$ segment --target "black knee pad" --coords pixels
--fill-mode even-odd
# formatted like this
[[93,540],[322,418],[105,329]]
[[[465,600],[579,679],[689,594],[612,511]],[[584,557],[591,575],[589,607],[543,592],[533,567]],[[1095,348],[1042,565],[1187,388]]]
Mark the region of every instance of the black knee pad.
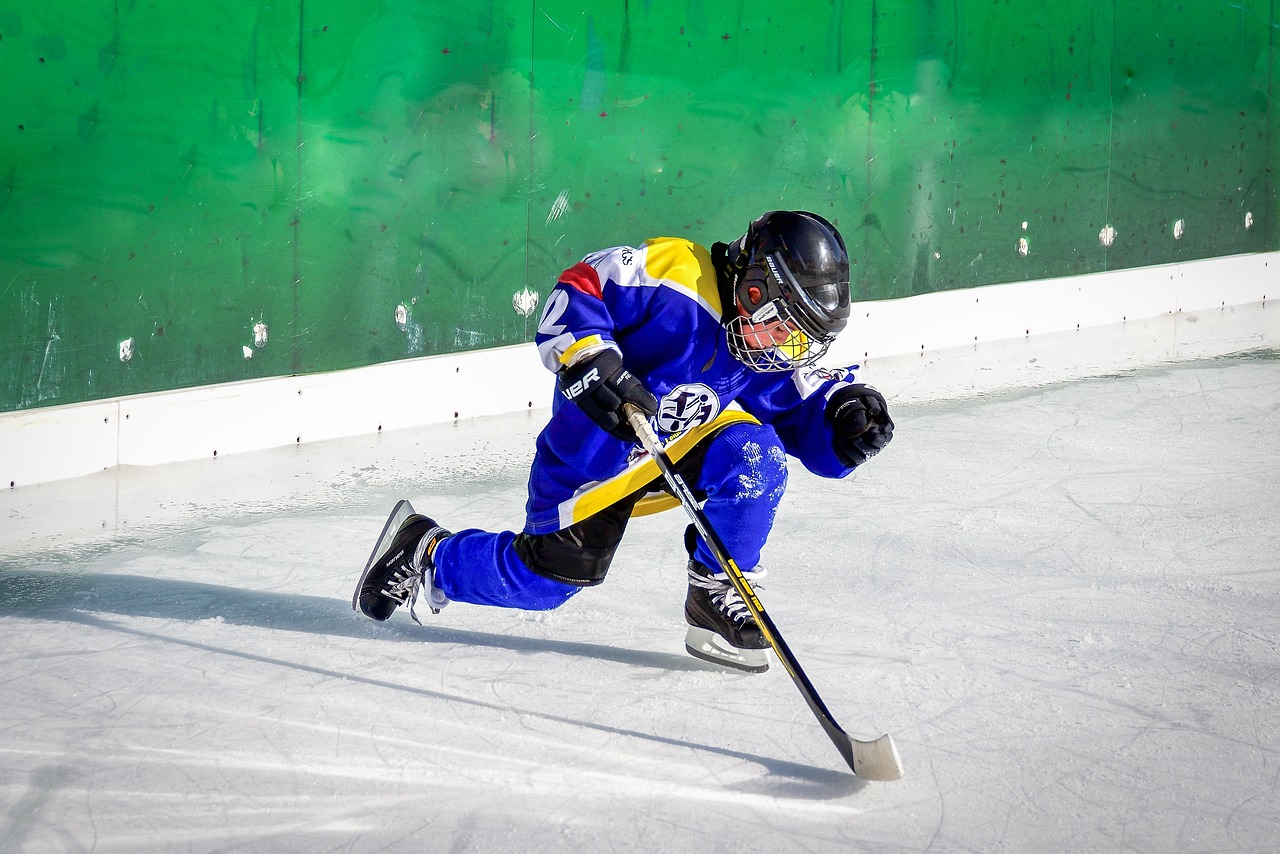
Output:
[[541,576],[566,584],[582,587],[595,586],[604,581],[618,544],[595,546],[579,545],[565,530],[543,535],[518,534],[513,545],[517,555],[531,571]]

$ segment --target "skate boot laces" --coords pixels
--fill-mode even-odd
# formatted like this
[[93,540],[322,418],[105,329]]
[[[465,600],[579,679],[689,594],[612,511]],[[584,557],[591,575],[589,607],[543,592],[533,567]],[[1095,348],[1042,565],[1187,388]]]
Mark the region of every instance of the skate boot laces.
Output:
[[[705,574],[689,568],[689,583],[706,591],[710,602],[735,625],[740,627],[751,618],[750,610],[723,570]],[[752,570],[741,572],[753,588],[758,587],[758,582],[767,575],[767,569],[759,566]]]
[[438,614],[449,602],[443,591],[434,585],[434,565],[431,558],[437,543],[452,533],[437,525],[426,533],[418,543],[412,561],[393,576],[386,595],[395,598],[398,594],[404,597],[397,600],[402,604],[409,603],[410,615],[415,622],[421,624],[415,608],[424,597],[432,614]]

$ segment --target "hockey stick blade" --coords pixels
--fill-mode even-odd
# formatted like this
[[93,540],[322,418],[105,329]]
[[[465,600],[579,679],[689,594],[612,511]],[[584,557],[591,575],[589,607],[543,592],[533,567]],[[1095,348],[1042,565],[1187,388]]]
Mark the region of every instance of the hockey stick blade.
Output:
[[871,781],[889,782],[901,779],[904,773],[895,743],[889,733],[871,741],[854,739],[836,722],[767,614],[762,611],[758,619],[761,624],[772,637],[771,644],[813,713],[850,768],[860,778]]
[[870,781],[892,782],[902,778],[903,770],[895,743],[889,734],[885,734],[873,741],[865,741],[853,739],[845,736],[849,743],[847,753],[844,747],[837,742],[838,747],[857,776]]
[[724,544],[712,527],[684,479],[675,470],[644,415],[638,408],[630,404],[624,404],[624,412],[630,425],[654,461],[746,606],[756,620],[767,640],[818,720],[853,772],[862,779],[877,781],[895,781],[904,775],[897,749],[891,737],[886,734],[872,741],[853,740],[836,722],[760,602],[750,584],[730,556]]
[[894,781],[902,778],[903,770],[896,746],[891,736],[886,733],[874,741],[853,741],[853,760],[852,765],[859,776],[865,779],[877,781]]

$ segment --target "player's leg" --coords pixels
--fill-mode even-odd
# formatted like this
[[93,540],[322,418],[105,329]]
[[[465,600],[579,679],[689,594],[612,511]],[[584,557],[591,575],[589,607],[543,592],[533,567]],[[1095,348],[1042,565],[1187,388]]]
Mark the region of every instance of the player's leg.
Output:
[[461,531],[441,541],[434,555],[434,584],[451,601],[530,610],[548,610],[558,607],[584,587],[602,583],[629,518],[633,499],[629,499],[566,529],[546,534],[504,532],[495,534],[473,529]]
[[[758,580],[764,573],[758,566],[761,550],[769,535],[787,481],[786,458],[781,443],[771,426],[742,422],[728,427],[713,436],[688,468],[686,476],[703,501],[703,512],[748,580]],[[686,647],[693,655],[757,673],[768,668],[767,642],[753,617],[706,545],[691,527],[686,534],[686,547],[690,555],[685,615],[690,628],[686,637]]]

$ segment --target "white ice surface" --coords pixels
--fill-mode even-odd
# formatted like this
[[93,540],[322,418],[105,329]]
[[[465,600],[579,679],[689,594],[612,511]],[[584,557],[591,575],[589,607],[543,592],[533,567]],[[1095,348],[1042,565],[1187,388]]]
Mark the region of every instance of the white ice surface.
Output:
[[780,666],[759,677],[728,672],[683,654],[683,516],[677,511],[634,521],[607,581],[547,615],[452,605],[422,628],[401,613],[379,626],[350,611],[351,588],[391,503],[404,496],[449,526],[519,527],[531,442],[546,411],[152,469],[127,469],[0,494],[0,851],[126,851],[998,851],[1273,852],[1280,843],[1280,364],[1274,352],[1155,369],[964,401],[898,405],[896,439],[887,451],[847,481],[823,481],[796,467],[765,558],[771,573],[760,597],[837,719],[855,737],[894,733],[907,773],[901,782],[866,784],[852,777]]

